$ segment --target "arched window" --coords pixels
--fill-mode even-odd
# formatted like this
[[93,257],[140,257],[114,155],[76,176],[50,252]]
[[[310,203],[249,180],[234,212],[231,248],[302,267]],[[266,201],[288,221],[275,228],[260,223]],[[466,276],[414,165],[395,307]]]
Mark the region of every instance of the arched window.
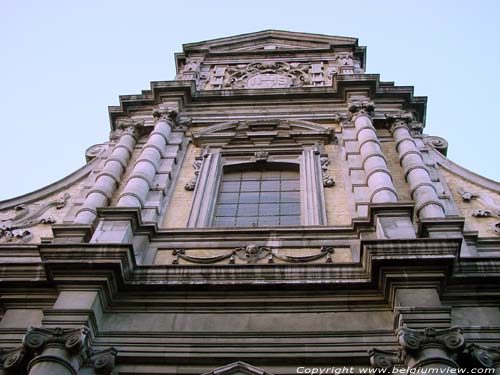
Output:
[[217,227],[272,226],[301,225],[300,190],[300,174],[298,165],[273,163],[250,163],[241,165],[225,167],[223,171],[212,225]]

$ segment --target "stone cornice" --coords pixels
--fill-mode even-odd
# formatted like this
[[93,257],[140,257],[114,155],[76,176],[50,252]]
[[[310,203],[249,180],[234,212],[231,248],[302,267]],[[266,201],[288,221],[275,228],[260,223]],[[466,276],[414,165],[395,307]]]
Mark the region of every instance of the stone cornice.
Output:
[[[138,95],[120,95],[120,106],[109,107],[109,112],[112,130],[114,130],[114,122],[117,117],[130,116],[135,107],[144,109],[144,106],[154,106],[169,98],[180,102],[179,111],[183,111],[183,106],[203,100],[208,102],[223,100],[226,106],[228,100],[259,100],[263,99],[267,100],[274,99],[278,101],[283,97],[283,93],[287,93],[287,104],[289,99],[306,98],[313,98],[317,100],[333,100],[338,99],[347,101],[349,91],[364,91],[369,99],[375,102],[380,98],[395,100],[405,108],[411,108],[418,113],[418,118],[425,124],[425,117],[427,97],[414,96],[413,86],[395,86],[391,83],[381,82],[378,74],[339,75],[333,76],[333,87],[302,87],[286,89],[264,89],[254,90],[248,89],[214,90],[197,91],[194,81],[165,81],[151,82],[151,89],[144,91]],[[230,90],[231,96],[226,95]]]

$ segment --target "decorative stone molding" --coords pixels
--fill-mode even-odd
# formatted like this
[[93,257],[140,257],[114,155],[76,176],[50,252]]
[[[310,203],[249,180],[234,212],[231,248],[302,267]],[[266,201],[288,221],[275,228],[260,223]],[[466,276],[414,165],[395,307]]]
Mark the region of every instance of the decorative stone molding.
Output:
[[296,64],[296,66],[282,61],[276,61],[274,62],[253,62],[241,68],[234,66],[227,69],[229,76],[225,82],[223,87],[234,88],[281,88],[298,87],[311,84],[311,78],[309,72],[310,64]]
[[335,186],[335,182],[332,177],[327,174],[328,166],[330,162],[328,157],[321,157],[320,159],[322,175],[323,186],[326,187],[331,187]]
[[480,363],[483,366],[487,368],[500,368],[500,347],[489,347],[483,346],[476,344],[468,344],[467,348],[473,359]]
[[278,249],[272,249],[268,247],[250,244],[250,245],[240,247],[226,253],[213,256],[204,257],[189,255],[185,249],[176,249],[172,250],[173,259],[172,264],[179,264],[180,259],[190,263],[199,264],[213,264],[229,258],[229,264],[235,264],[237,258],[244,261],[248,264],[255,264],[267,257],[267,263],[274,263],[275,259],[288,263],[306,263],[315,261],[325,257],[325,263],[332,263],[332,255],[335,249],[331,246],[322,246],[319,252],[315,254],[303,256],[295,256],[280,254]]
[[20,205],[15,207],[16,215],[8,219],[2,220],[0,222],[0,239],[3,239],[9,242],[17,239],[23,242],[29,241],[32,237],[31,232],[26,228],[29,228],[39,224],[52,224],[56,222],[53,216],[44,215],[49,209],[54,208],[59,210],[65,207],[70,197],[69,193],[65,193],[58,198],[45,203],[38,207],[34,205],[30,206]]
[[465,349],[465,339],[462,333],[462,329],[458,327],[438,330],[433,328],[426,328],[422,330],[416,330],[405,327],[400,327],[397,331],[398,340],[405,354],[405,364],[410,368],[432,367],[438,364],[442,366],[457,368],[458,364],[456,362],[457,356]]
[[201,167],[203,162],[202,159],[198,159],[194,161],[192,165],[195,171],[194,172],[194,176],[185,184],[184,189],[188,191],[193,191],[196,187],[196,183],[197,183]]

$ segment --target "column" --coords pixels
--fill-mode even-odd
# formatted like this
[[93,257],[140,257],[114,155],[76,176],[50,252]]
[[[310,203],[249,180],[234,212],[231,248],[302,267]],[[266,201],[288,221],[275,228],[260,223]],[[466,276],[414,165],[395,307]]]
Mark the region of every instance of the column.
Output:
[[400,163],[404,171],[406,180],[409,185],[412,198],[415,200],[416,208],[416,212],[419,218],[441,218],[445,216],[443,205],[440,203],[435,186],[433,184],[429,173],[424,163],[423,158],[415,143],[408,129],[408,124],[411,120],[411,116],[404,115],[386,116],[391,125],[390,129],[393,135],[396,145],[396,149],[399,155]]
[[97,215],[96,207],[104,207],[108,205],[112,195],[120,183],[123,174],[128,164],[138,137],[138,129],[142,126],[142,122],[132,122],[128,121],[119,123],[119,127],[122,132],[119,142],[115,145],[110,156],[106,161],[103,170],[99,173],[82,206],[78,211],[75,218],[74,223],[83,224],[92,224]]
[[402,327],[397,330],[398,340],[405,354],[405,364],[410,370],[415,369],[417,374],[421,368],[421,373],[425,373],[425,369],[433,368],[446,369],[455,369],[460,367],[456,362],[457,356],[465,349],[465,340],[462,334],[462,329],[458,327],[440,330],[433,328],[426,328],[422,330],[414,330],[406,327]]
[[367,103],[350,103],[348,110],[348,117],[353,124],[356,130],[356,138],[358,142],[362,165],[366,175],[366,182],[368,186],[370,194],[370,203],[389,203],[398,201],[397,193],[392,181],[392,177],[389,170],[378,140],[377,134],[373,125],[371,115],[374,110],[373,104]]
[[[401,327],[396,332],[400,346],[399,350],[394,351],[390,351],[375,349],[369,351],[370,360],[372,367],[388,369],[395,367],[401,368],[405,367],[413,374],[419,374],[434,373],[427,369],[440,369],[438,373],[453,373],[447,370],[460,368],[455,359],[461,354],[465,347],[465,340],[461,328],[457,327],[439,330],[432,328],[426,328],[422,330],[416,330],[405,327]],[[395,371],[399,374],[403,371]]]
[[26,351],[35,354],[34,358],[27,364],[27,375],[77,375],[79,370],[83,364],[85,352],[88,344],[88,332],[87,328],[72,329],[50,328],[32,328],[23,339],[23,345]]
[[117,351],[113,348],[97,351],[93,350],[89,345],[89,332],[87,327],[66,329],[58,328],[31,328],[23,339],[22,347],[9,352],[3,367],[9,373],[16,374],[20,373],[30,375],[76,375],[84,368],[86,374],[91,367],[90,373],[109,375],[113,372]]
[[120,207],[136,207],[143,208],[150,189],[153,185],[155,176],[168,143],[168,137],[170,134],[173,126],[172,119],[176,114],[175,112],[170,112],[167,117],[163,111],[155,111],[153,114],[157,122],[147,142],[143,148],[124,190],[121,194],[117,206]]

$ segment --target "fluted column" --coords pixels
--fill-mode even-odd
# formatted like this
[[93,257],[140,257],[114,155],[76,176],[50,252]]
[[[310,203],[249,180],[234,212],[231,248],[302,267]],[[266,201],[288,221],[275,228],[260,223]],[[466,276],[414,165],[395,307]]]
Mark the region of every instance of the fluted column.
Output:
[[114,147],[110,156],[106,161],[103,170],[99,173],[82,206],[77,213],[74,222],[80,224],[91,224],[97,216],[96,207],[104,207],[108,205],[112,195],[120,183],[123,174],[128,164],[138,137],[138,129],[142,126],[142,122],[130,122],[126,121],[119,124],[122,134],[118,142]]
[[415,142],[408,129],[408,124],[411,120],[411,116],[401,115],[396,116],[387,116],[396,145],[396,149],[399,155],[400,163],[404,171],[406,180],[409,185],[412,198],[415,200],[416,208],[416,212],[419,218],[441,218],[445,216],[443,205],[440,203],[435,186],[433,184],[429,173],[424,163],[423,158]]
[[146,199],[150,189],[153,185],[154,179],[167,145],[169,136],[172,129],[172,116],[176,116],[174,112],[170,112],[168,117],[162,112],[156,111],[152,114],[156,118],[157,122],[147,142],[143,148],[140,156],[136,163],[132,173],[123,191],[120,196],[117,206],[122,207],[144,207]]
[[350,103],[348,115],[356,130],[356,137],[358,142],[362,165],[366,175],[366,180],[370,193],[370,202],[375,203],[384,203],[397,202],[398,198],[397,193],[392,181],[392,177],[381,149],[375,129],[373,125],[371,115],[374,110],[374,106],[369,103]]

